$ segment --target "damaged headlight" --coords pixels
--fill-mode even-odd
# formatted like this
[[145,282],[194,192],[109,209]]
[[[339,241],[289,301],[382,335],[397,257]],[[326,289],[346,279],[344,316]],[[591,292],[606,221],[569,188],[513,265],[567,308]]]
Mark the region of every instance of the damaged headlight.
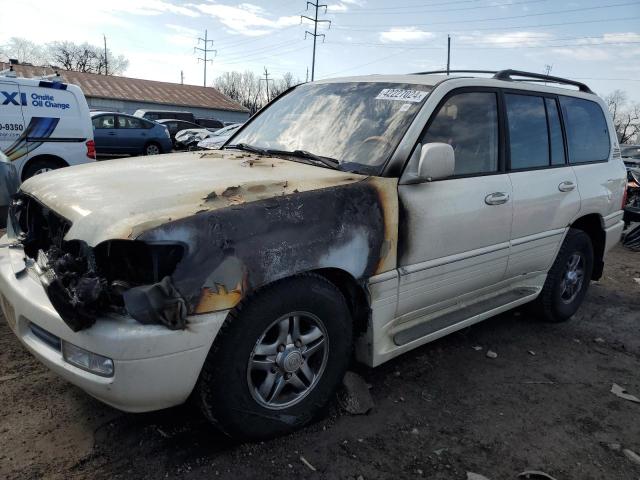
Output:
[[62,340],[62,352],[64,360],[69,363],[82,369],[100,376],[109,377],[113,376],[114,372],[114,367],[112,359],[93,353]]
[[[184,328],[186,317],[186,307],[180,295],[172,287],[170,278],[184,253],[183,246],[176,244],[149,244],[139,241],[116,240],[104,242],[93,249],[78,241],[64,242],[60,247],[52,246],[46,250],[39,249],[35,266],[53,306],[65,322],[75,331],[90,327],[100,315],[110,311],[124,313],[126,309],[132,317],[144,323],[163,323],[173,329]],[[140,308],[142,304],[138,301],[132,309],[123,295],[158,284],[163,284],[163,291],[169,291],[172,298],[160,307],[158,301],[149,303],[166,313],[160,315],[141,315]]]

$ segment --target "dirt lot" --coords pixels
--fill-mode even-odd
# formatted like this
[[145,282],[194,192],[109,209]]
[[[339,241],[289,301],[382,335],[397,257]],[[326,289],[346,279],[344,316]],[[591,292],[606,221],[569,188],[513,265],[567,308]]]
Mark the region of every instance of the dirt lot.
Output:
[[[482,474],[491,479],[514,479],[518,473],[528,469],[542,470],[560,479],[640,479],[640,468],[608,444],[617,443],[640,454],[640,406],[609,393],[613,382],[640,396],[640,285],[632,279],[640,277],[640,256],[617,247],[610,255],[603,280],[592,285],[586,303],[572,321],[561,325],[542,324],[525,310],[505,314],[421,348],[376,369],[354,367],[370,384],[376,407],[368,416],[349,416],[331,407],[323,419],[295,435],[260,444],[235,444],[207,425],[191,405],[149,414],[125,414],[105,406],[50,373],[25,351],[2,320],[0,324],[0,478],[100,479],[105,478],[354,478],[402,478],[465,479],[467,470]],[[486,358],[487,348],[499,353],[496,359]],[[317,469],[315,473],[299,459],[301,455]]]

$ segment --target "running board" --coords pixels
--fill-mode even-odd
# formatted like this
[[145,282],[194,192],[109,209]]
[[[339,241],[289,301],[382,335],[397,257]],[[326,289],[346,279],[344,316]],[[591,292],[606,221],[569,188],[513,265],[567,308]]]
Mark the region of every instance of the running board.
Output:
[[515,307],[532,299],[540,292],[540,288],[526,287],[521,287],[506,292],[500,295],[486,299],[463,308],[445,314],[423,323],[399,332],[392,339],[397,346],[401,346],[443,330],[443,335],[478,322],[484,319]]

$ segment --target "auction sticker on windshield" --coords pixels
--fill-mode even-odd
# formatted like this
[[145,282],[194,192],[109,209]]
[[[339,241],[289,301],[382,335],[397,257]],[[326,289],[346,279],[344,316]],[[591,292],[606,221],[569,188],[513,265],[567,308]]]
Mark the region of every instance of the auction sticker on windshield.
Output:
[[375,99],[382,100],[389,100],[398,101],[419,103],[426,97],[428,92],[416,90],[402,89],[383,89],[378,95]]

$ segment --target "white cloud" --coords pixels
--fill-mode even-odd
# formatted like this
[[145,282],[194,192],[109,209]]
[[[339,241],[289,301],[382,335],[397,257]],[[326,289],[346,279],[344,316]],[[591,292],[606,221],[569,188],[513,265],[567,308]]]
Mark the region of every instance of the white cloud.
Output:
[[299,24],[300,20],[300,16],[283,16],[272,19],[267,17],[265,11],[260,7],[250,4],[243,3],[236,6],[217,4],[205,4],[193,5],[200,12],[215,18],[227,27],[233,32],[248,36],[259,36],[267,34],[276,29]]
[[435,37],[434,33],[422,30],[415,27],[394,27],[387,31],[380,32],[380,40],[383,42],[399,42],[416,41],[429,39]]
[[167,24],[166,27],[173,32],[164,36],[165,41],[174,45],[182,47],[189,47],[195,45],[196,40],[200,33],[197,30],[179,25],[171,24]]
[[454,41],[466,44],[475,45],[479,43],[491,46],[536,46],[543,45],[554,38],[552,34],[541,32],[534,32],[523,31],[519,32],[513,32],[490,34],[482,33],[478,32],[460,36],[456,36]]
[[177,5],[165,0],[108,0],[103,2],[98,2],[92,7],[99,10],[106,11],[110,11],[114,13],[123,13],[133,15],[159,15],[165,13],[177,14],[192,17],[196,17],[200,15],[195,9],[184,6]]
[[556,48],[552,49],[553,53],[571,58],[575,60],[600,61],[612,60],[615,56],[613,53],[601,48],[589,47],[585,48],[585,47],[565,47],[561,48]]
[[348,6],[346,4],[342,3],[337,3],[339,4],[330,4],[327,6],[327,10],[329,13],[334,12],[344,12],[348,10]]

